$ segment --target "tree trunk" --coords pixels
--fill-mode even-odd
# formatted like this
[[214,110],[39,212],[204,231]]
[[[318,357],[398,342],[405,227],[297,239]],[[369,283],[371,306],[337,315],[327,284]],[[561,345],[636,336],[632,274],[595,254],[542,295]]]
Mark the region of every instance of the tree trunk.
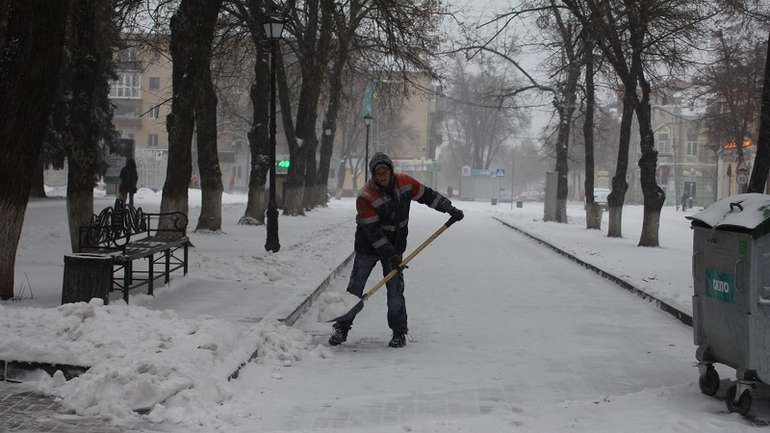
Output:
[[[328,165],[326,169],[327,179],[321,179],[319,171],[320,167],[317,160],[318,140],[316,132],[320,96],[324,79],[327,75],[328,53],[330,52],[333,20],[335,11],[335,4],[333,0],[321,0],[321,20],[320,31],[317,46],[306,39],[304,59],[308,66],[302,65],[303,79],[297,118],[298,133],[304,140],[306,162],[306,170],[305,185],[307,190],[304,199],[305,210],[309,210],[317,206],[321,201],[319,193],[318,183],[328,180]],[[303,94],[307,97],[307,105],[303,104]],[[308,80],[308,87],[304,86]],[[313,53],[309,58],[308,53]],[[306,93],[302,92],[306,89]]]
[[80,252],[79,235],[79,227],[90,223],[93,212],[93,183],[82,175],[89,171],[92,171],[93,167],[80,167],[75,161],[68,161],[68,175],[66,204],[72,252]]
[[202,206],[196,230],[204,230],[217,231],[221,230],[222,192],[223,194],[222,175],[218,159],[217,146],[217,97],[212,83],[209,65],[210,61],[210,50],[205,62],[199,65],[195,113],[198,154],[198,162],[201,182],[202,200]]
[[66,138],[64,142],[68,163],[67,202],[68,219],[72,252],[80,252],[79,237],[79,227],[88,224],[93,213],[93,189],[97,179],[100,160],[99,140],[103,137],[100,132],[99,115],[100,97],[106,99],[109,93],[107,80],[111,59],[111,44],[103,41],[109,40],[112,10],[107,2],[96,0],[84,0],[75,4],[73,11],[73,27],[68,48],[72,59],[68,67],[72,72],[72,87],[66,90],[72,95],[69,104],[69,121],[63,134]]
[[0,231],[0,287],[0,299],[5,300],[13,297],[15,260],[31,183],[31,175],[39,159],[46,128],[29,125],[46,125],[55,96],[63,56],[64,32],[69,1],[30,0],[5,6],[6,20],[0,39],[0,49],[3,53],[0,63],[0,139],[3,144],[3,156],[0,160],[0,217],[4,222]]
[[593,55],[594,43],[591,31],[585,31],[583,35],[584,41],[584,52],[586,105],[586,109],[583,128],[585,155],[585,178],[584,182],[586,211],[586,219],[587,229],[601,229],[602,208],[595,203],[594,190],[594,125],[595,95],[594,74]]
[[[192,137],[195,124],[196,62],[207,61],[210,57],[211,44],[213,39],[215,25],[221,0],[183,0],[171,19],[171,32],[170,49],[172,61],[172,97],[171,112],[167,117],[166,124],[169,140],[169,147],[167,173],[161,203],[161,212],[176,212],[189,213],[188,192],[191,175],[191,149]],[[174,220],[169,218],[160,220],[159,228],[168,228],[173,226]],[[198,57],[206,53],[210,54],[203,60]],[[173,232],[167,232],[169,236],[177,235]]]
[[338,166],[336,174],[337,178],[336,179],[336,185],[335,198],[340,199],[342,196],[344,187],[344,183],[347,171],[347,156],[343,156],[342,160]]
[[660,214],[665,198],[665,193],[658,185],[656,181],[657,152],[654,147],[654,135],[651,123],[651,109],[649,101],[650,87],[644,76],[644,72],[639,69],[639,83],[642,90],[642,98],[637,107],[636,111],[641,139],[640,143],[642,155],[639,161],[641,185],[644,199],[644,214],[642,230],[638,246],[659,247],[659,224]]
[[[338,19],[337,24],[338,34],[336,55],[330,80],[329,100],[325,117],[321,149],[316,192],[318,205],[326,206],[328,193],[328,181],[337,125],[337,121],[342,93],[342,77],[348,58],[348,39],[343,19]],[[333,0],[324,0],[324,10],[332,7],[332,14],[334,5]],[[355,16],[357,12],[351,10],[351,16]]]
[[558,174],[557,191],[557,200],[556,221],[562,223],[567,223],[567,217],[566,206],[568,195],[568,150],[571,126],[573,118],[576,102],[577,83],[580,75],[580,67],[575,61],[571,61],[567,71],[567,80],[562,97],[561,105],[559,108],[560,122],[559,126],[556,153],[557,158],[556,165],[556,170]]
[[238,224],[246,224],[261,225],[265,223],[265,213],[267,206],[267,195],[265,191],[267,177],[270,167],[268,127],[269,116],[268,109],[270,76],[268,63],[269,59],[269,49],[266,45],[269,41],[261,39],[253,33],[260,34],[261,29],[257,28],[252,30],[256,51],[257,60],[254,67],[255,77],[250,93],[253,110],[253,116],[252,125],[248,135],[251,154],[251,162],[248,200],[245,213]]
[[358,191],[358,182],[359,168],[359,164],[357,161],[355,165],[353,163],[353,158],[349,159],[349,168],[351,172],[351,173],[353,192],[354,196]]
[[[170,41],[170,51],[172,62],[172,91],[171,110],[166,119],[166,127],[168,135],[168,151],[167,172],[163,188],[160,212],[176,212],[189,213],[188,192],[191,175],[191,146],[194,127],[194,105],[193,70],[192,61],[194,49],[188,41],[195,37],[196,27],[196,10],[191,1],[183,1],[172,17],[170,23],[171,36]],[[164,219],[159,222],[159,229],[168,229],[173,228],[174,219]],[[164,236],[173,236],[175,232],[165,232]]]
[[615,173],[612,179],[612,187],[608,199],[609,220],[608,223],[608,237],[622,237],[622,210],[624,203],[625,197],[628,187],[627,176],[631,130],[635,103],[635,99],[628,88],[624,88],[624,93],[618,150],[618,155]]
[[[285,68],[283,64],[282,55],[279,54],[277,61],[277,68],[278,94],[280,101],[283,128],[287,141],[289,147],[291,163],[289,167],[287,179],[284,188],[283,201],[284,215],[304,215],[303,199],[304,195],[304,187],[305,161],[302,143],[296,138],[291,112],[291,105]],[[280,46],[278,51],[280,54]]]
[[748,192],[761,193],[765,192],[765,188],[768,178],[768,170],[770,170],[770,40],[767,47],[768,53],[766,58],[761,106],[760,124],[755,158],[752,170]]
[[45,166],[45,162],[40,158],[38,162],[34,167],[32,175],[30,197],[37,198],[46,198],[44,175]]

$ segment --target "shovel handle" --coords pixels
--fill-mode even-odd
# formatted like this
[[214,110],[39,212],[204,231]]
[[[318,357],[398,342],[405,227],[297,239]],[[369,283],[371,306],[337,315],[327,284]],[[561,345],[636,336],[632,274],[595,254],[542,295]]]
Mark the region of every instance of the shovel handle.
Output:
[[[458,221],[451,217],[447,222],[438,229],[428,238],[415,248],[407,257],[403,259],[400,265],[405,266],[418,254],[447,229],[453,224]],[[379,289],[401,272],[399,269],[394,269],[389,272],[380,282],[366,292],[362,297],[363,300],[366,300],[374,294]]]

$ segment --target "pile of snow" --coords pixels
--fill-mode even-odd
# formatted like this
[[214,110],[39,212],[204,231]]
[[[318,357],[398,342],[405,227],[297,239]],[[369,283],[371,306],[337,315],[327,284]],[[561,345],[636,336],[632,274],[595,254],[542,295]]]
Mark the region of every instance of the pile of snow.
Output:
[[[50,198],[57,197],[66,197],[66,193],[67,189],[66,185],[62,186],[54,186],[44,185],[44,189],[46,196]],[[104,188],[103,184],[102,184],[94,188],[93,193],[94,198],[102,198],[106,196],[106,192]]]
[[318,298],[318,322],[329,322],[346,313],[352,309],[362,299],[346,291],[326,291]]
[[201,407],[227,400],[231,395],[227,377],[256,351],[258,363],[288,366],[306,357],[325,358],[330,355],[326,349],[313,345],[308,335],[275,322],[264,322],[245,329],[227,321],[207,317],[196,320],[183,319],[171,311],[154,311],[141,307],[122,304],[104,306],[100,299],[94,299],[89,303],[66,304],[54,309],[0,307],[0,359],[91,366],[87,373],[66,382],[61,374],[42,378],[37,385],[38,390],[62,398],[62,404],[81,415],[107,416],[118,422],[137,417],[135,411],[149,411],[150,418],[155,422],[183,420]]
[[[160,205],[162,197],[162,191],[157,191],[147,188],[139,188],[134,196],[134,201],[138,206],[152,204]],[[245,193],[226,193],[222,192],[222,204],[240,204],[248,202],[248,195]],[[188,190],[188,204],[192,207],[197,207],[201,206],[202,200],[202,191],[199,189],[194,189],[192,188]]]
[[[138,189],[134,196],[134,202],[139,206],[152,204],[157,205],[161,204],[162,194],[161,190],[156,191],[149,188],[143,187]],[[222,204],[241,204],[248,202],[248,195],[245,193],[222,193]],[[189,206],[198,207],[202,204],[202,190],[190,188],[188,191]],[[48,197],[66,197],[66,186],[50,186],[46,185],[44,189]],[[97,186],[94,190],[94,198],[103,198],[107,196],[106,191],[103,186]]]

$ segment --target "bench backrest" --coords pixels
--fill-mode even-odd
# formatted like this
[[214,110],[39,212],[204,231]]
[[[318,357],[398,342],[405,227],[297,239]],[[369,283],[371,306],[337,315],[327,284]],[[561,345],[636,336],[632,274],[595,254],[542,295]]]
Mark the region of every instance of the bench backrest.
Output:
[[149,232],[149,218],[141,209],[125,205],[122,200],[116,199],[114,206],[105,208],[97,215],[92,215],[90,224],[80,227],[79,245],[81,250],[94,249],[106,249],[123,250],[133,236]]

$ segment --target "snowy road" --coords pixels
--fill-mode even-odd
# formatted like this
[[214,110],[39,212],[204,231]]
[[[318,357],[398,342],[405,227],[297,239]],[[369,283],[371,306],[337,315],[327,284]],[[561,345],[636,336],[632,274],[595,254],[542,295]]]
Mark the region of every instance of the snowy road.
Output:
[[[385,321],[385,293],[377,293],[358,318],[347,343],[334,350],[330,359],[304,360],[289,367],[246,367],[238,381],[236,397],[220,408],[219,419],[236,425],[235,431],[476,432],[553,432],[560,431],[611,432],[752,431],[756,428],[735,414],[727,414],[722,401],[699,394],[691,329],[621,289],[507,229],[481,212],[468,212],[466,220],[453,227],[413,261],[405,277],[411,341],[405,349],[388,349],[389,332]],[[413,248],[443,222],[443,216],[419,206],[410,219],[410,244]],[[313,310],[296,325],[316,336],[318,342],[325,344],[330,327],[316,322]],[[770,413],[765,402],[754,402],[757,415]],[[344,290],[346,274],[329,290]],[[725,370],[722,378],[732,377],[733,371]]]

